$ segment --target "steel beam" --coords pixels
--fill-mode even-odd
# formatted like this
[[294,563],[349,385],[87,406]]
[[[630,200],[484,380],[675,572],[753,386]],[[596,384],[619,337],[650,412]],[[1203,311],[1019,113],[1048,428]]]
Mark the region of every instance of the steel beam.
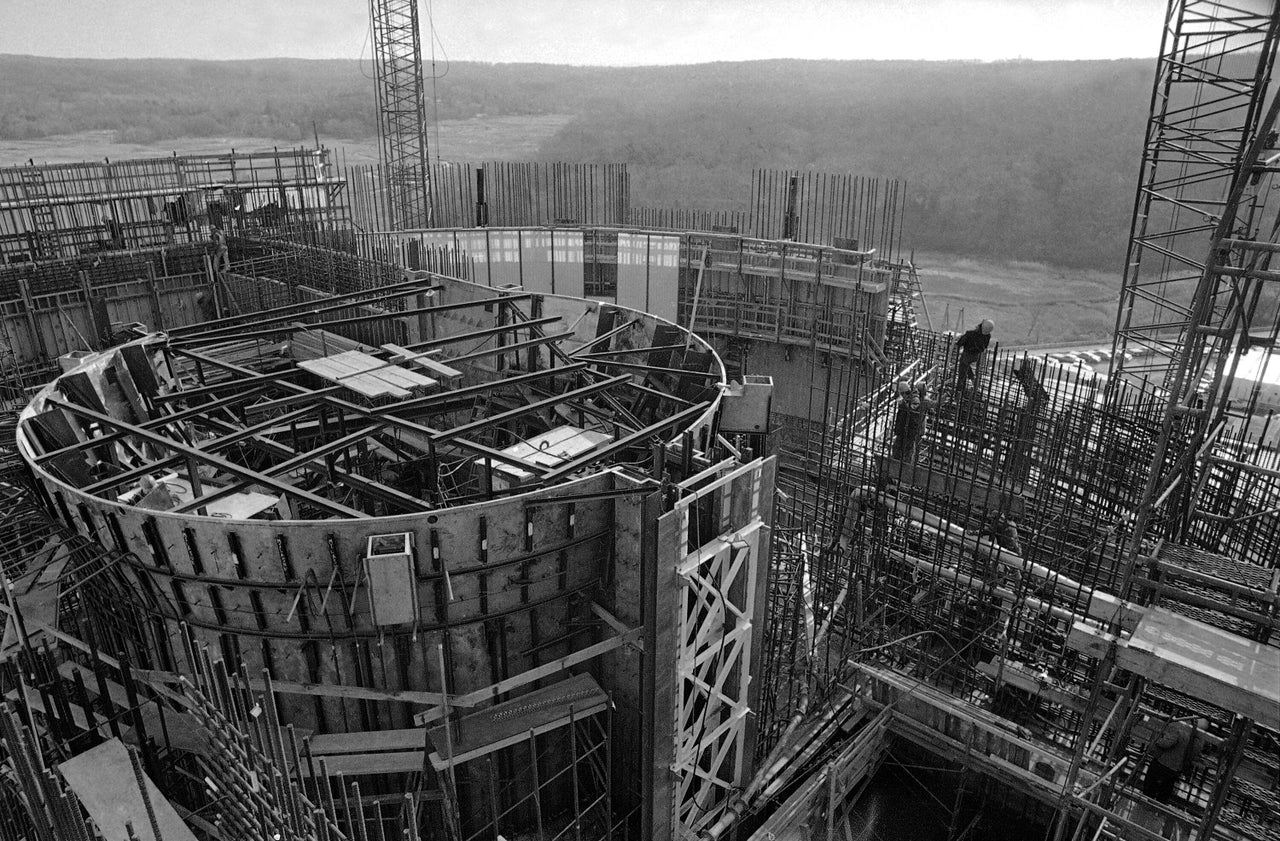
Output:
[[562,367],[542,369],[538,371],[490,381],[445,392],[418,398],[412,398],[383,406],[383,411],[399,413],[424,413],[436,407],[446,405],[455,401],[485,394],[504,387],[529,384],[544,379],[562,374],[579,372],[586,368],[586,363],[576,363]]
[[[386,421],[386,424],[430,438],[440,431],[395,415],[386,414],[381,410],[372,409],[331,396],[323,396],[322,403],[351,412],[360,416]],[[514,465],[540,476],[547,472],[546,467],[464,439],[453,439],[453,445],[500,462]],[[216,367],[241,373],[250,372],[247,368],[187,349],[175,349],[176,352]],[[289,383],[282,383],[283,387],[302,393],[308,392],[304,387]]]
[[[306,452],[302,453],[257,473],[260,477],[268,477],[301,468],[308,463],[330,454],[338,452],[367,437],[386,424],[376,423],[371,427],[366,427]],[[243,483],[233,483],[227,486],[211,491],[173,510],[177,513],[185,513],[197,510],[239,491]]]
[[[273,425],[299,418],[315,410],[315,406],[303,408],[252,426],[241,428],[232,434],[207,442],[202,446],[194,448],[201,452],[214,452],[218,449],[235,444]],[[181,459],[174,457],[167,457],[129,470],[82,488],[83,493],[98,494],[105,490],[133,480]]]
[[260,384],[267,386],[273,385],[282,378],[297,375],[296,369],[267,374],[262,374],[250,377],[231,379],[167,394],[158,394],[151,399],[155,402],[160,403],[177,402],[186,399],[214,394],[231,389],[251,387]]
[[172,440],[151,431],[76,404],[50,398],[47,403],[85,418],[126,431],[142,440],[170,449],[184,456],[191,457],[230,474],[264,486],[284,495],[293,496],[328,512],[358,518],[367,518],[367,514],[281,482],[208,452]]
[[467,341],[482,339],[528,327],[537,327],[562,320],[560,316],[551,316],[522,322],[514,322],[474,331],[468,333],[445,336],[405,346],[408,350],[426,350]]
[[662,374],[680,377],[699,377],[705,379],[714,379],[719,375],[714,372],[709,372],[668,368],[635,363],[630,363],[604,359],[590,359],[589,364],[643,371],[650,373]]
[[[250,333],[238,332],[239,328],[227,328],[207,335],[199,334],[180,338],[170,343],[173,348],[207,344],[233,339],[257,338],[305,329],[338,326],[397,317],[434,315],[453,311],[532,297],[530,294],[474,300],[442,305],[433,305],[370,315],[315,322],[294,320],[290,322],[290,316],[244,325],[246,327],[256,327],[276,321],[285,322],[276,327],[261,329]],[[362,305],[357,303],[338,306],[317,312],[333,309],[347,309]],[[431,289],[441,288],[433,285]]]
[[517,352],[524,349],[550,343],[557,342],[575,334],[572,330],[561,333],[541,336],[508,345],[476,351],[456,357],[448,358],[446,362],[455,363],[504,354]]
[[[331,473],[338,482],[368,496],[374,497],[412,512],[432,510],[426,501],[395,489],[376,481],[313,461],[300,465],[301,469],[327,476]],[[274,455],[290,458],[296,457],[298,453],[290,447],[273,439],[254,435],[249,444]],[[229,428],[234,432],[234,427],[217,420],[216,425]]]
[[509,420],[515,419],[531,413],[565,403],[570,400],[587,397],[625,383],[629,380],[629,376],[621,375],[570,391],[552,396],[539,401],[440,432],[433,436],[433,440],[440,442],[450,441],[455,437],[479,430],[488,428]]
[[[150,430],[161,428],[188,418],[201,415],[243,402],[265,390],[268,386],[260,385],[238,395],[210,403],[200,405],[147,421],[137,426]],[[108,444],[127,436],[128,432],[115,431],[37,456],[35,462],[43,463],[69,453],[86,451],[101,445]]]
[[[443,288],[437,284],[432,284],[428,278],[419,278],[373,289],[343,294],[309,302],[285,305],[260,311],[249,316],[235,316],[171,329],[167,334],[172,338],[224,332],[228,330],[261,325],[281,320],[348,308]],[[316,304],[324,304],[319,308]]]
[[613,455],[650,438],[659,435],[666,430],[691,420],[705,411],[712,404],[704,402],[692,406],[616,441],[586,453],[547,472],[541,478],[541,484],[552,484],[583,468]]
[[192,346],[200,346],[225,342],[229,340],[251,340],[315,329],[338,327],[430,313],[434,308],[427,306],[324,321],[314,322],[295,321],[259,330],[248,332],[241,331],[211,335],[197,335],[170,341],[170,347],[175,350]]

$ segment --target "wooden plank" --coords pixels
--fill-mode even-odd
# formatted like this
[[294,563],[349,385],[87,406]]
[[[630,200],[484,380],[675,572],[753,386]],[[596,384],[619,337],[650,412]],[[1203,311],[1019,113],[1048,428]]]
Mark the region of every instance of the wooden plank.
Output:
[[[10,703],[17,705],[24,702],[34,712],[49,718],[50,714],[46,708],[37,691],[27,687],[25,700],[17,689],[9,690],[4,696]],[[89,731],[93,729],[88,726],[87,718],[83,707],[68,701],[68,707],[71,713],[72,720],[76,727],[84,731]],[[105,732],[106,728],[99,714],[98,718],[98,730]],[[127,726],[122,722],[122,730],[131,732]]]
[[[358,366],[343,353],[336,356],[298,361],[297,366],[314,374],[328,381],[344,387],[370,398],[392,397],[405,398],[411,395],[409,391],[391,385],[373,376],[361,373],[365,369]],[[354,350],[346,353],[359,353]]]
[[[39,552],[52,548],[47,564],[29,573],[13,585],[14,599],[25,623],[29,641],[34,645],[38,645],[43,636],[42,628],[56,625],[59,590],[58,579],[69,557],[69,552],[65,545],[59,544],[53,547],[47,543]],[[0,662],[17,655],[22,646],[16,619],[6,619],[0,644]]]
[[372,357],[358,350],[352,349],[325,358],[331,364],[345,373],[357,373],[373,367],[378,363]]
[[1280,660],[1274,648],[1158,607],[1149,609],[1117,657],[1119,664],[1158,683],[1238,713],[1271,729],[1280,729]]
[[[644,629],[636,628],[624,635],[612,637],[566,656],[525,671],[484,688],[459,696],[450,696],[450,705],[454,707],[474,707],[494,699],[501,694],[566,670],[572,666],[595,658],[641,639]],[[441,717],[443,707],[437,707],[414,715],[414,724],[424,725]]]
[[362,376],[376,377],[392,386],[411,390],[416,389],[426,389],[436,385],[437,381],[412,371],[395,366],[388,366],[366,373]]
[[315,735],[310,738],[310,746],[313,754],[326,756],[342,754],[372,753],[416,750],[421,763],[421,752],[424,747],[424,731],[420,728]]
[[[319,684],[273,680],[271,686],[277,693],[288,694],[298,694],[382,701],[391,701],[424,705],[437,705],[442,703],[443,697],[440,693],[409,690],[389,690],[334,684]],[[265,691],[265,682],[259,679],[251,678],[248,682],[250,688],[256,691]],[[450,704],[459,705],[452,698]]]
[[401,346],[390,343],[381,345],[381,348],[411,364],[419,366],[437,375],[440,379],[453,380],[461,378],[461,372],[435,360],[422,353],[417,353]]
[[1005,512],[1017,519],[1025,515],[1025,499],[1019,494],[1007,492],[988,483],[974,481],[928,469],[924,466],[908,464],[900,460],[884,457],[881,463],[882,471],[899,482],[926,489],[933,494],[951,496],[964,501],[966,505],[982,507],[988,510]]
[[370,396],[408,397],[412,388],[426,387],[435,383],[424,378],[420,381],[414,379],[415,375],[410,372],[390,366],[375,357],[358,350],[351,350],[326,359],[341,372],[331,379],[337,383],[361,392],[381,390],[382,394],[374,394]]
[[406,399],[412,395],[408,390],[391,385],[373,375],[360,374],[354,377],[343,378],[341,382],[344,386],[368,396],[377,398],[388,397],[399,399]]
[[[142,700],[138,708],[146,734],[158,741],[164,741],[164,734],[168,735],[168,743],[172,747],[208,755],[211,751],[208,734],[192,714],[166,709],[163,714],[163,723],[156,703]],[[71,661],[65,661],[57,667],[60,675],[68,681],[73,680],[75,672],[80,673],[86,687],[91,694],[97,695],[97,679],[92,672]],[[130,709],[125,688],[110,680],[104,680],[111,703],[119,709]]]
[[[572,717],[582,718],[608,708],[608,697],[589,674],[583,673],[484,710],[465,715],[455,722],[447,722],[430,729],[428,734],[436,750],[429,756],[433,765],[438,771],[525,741],[530,733],[539,734],[568,725]],[[445,733],[445,726],[451,728],[448,739]],[[447,754],[448,746],[452,746],[452,755]]]
[[[326,769],[330,777],[340,774],[347,777],[365,775],[421,772],[424,765],[422,750],[368,754],[343,754],[324,756]],[[310,776],[310,768],[304,760],[299,770],[300,776]],[[315,764],[316,772],[320,771],[319,756]]]
[[144,773],[142,779],[160,831],[160,839],[153,831],[142,795],[138,788],[134,771],[125,747],[119,740],[111,739],[62,763],[57,767],[106,841],[129,841],[125,823],[132,824],[134,835],[142,841],[196,841],[195,837],[165,797]]
[[[584,430],[572,425],[562,425],[546,432],[504,448],[501,452],[547,467],[556,467],[593,449],[603,443],[612,442],[614,437],[606,433]],[[532,478],[532,474],[517,467],[497,463],[492,470],[517,484]]]
[[1057,685],[1052,679],[1046,682],[1028,665],[1013,661],[1006,661],[1002,670],[996,661],[983,661],[978,664],[978,671],[993,678],[999,674],[1003,683],[1052,703],[1060,704],[1081,713],[1086,709],[1088,700],[1084,694],[1067,687]]

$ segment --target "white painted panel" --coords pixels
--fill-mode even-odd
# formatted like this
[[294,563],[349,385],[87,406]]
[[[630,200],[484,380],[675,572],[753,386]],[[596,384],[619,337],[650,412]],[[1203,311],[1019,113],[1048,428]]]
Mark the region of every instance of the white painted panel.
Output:
[[680,236],[649,235],[648,287],[648,304],[646,312],[674,323],[677,319],[680,246]]
[[553,293],[581,298],[585,295],[583,271],[584,257],[584,245],[582,233],[577,231],[554,231],[553,238],[554,272],[553,281]]
[[521,286],[521,252],[520,231],[515,229],[490,229],[488,245],[489,265],[489,285],[494,287],[513,286]]
[[484,285],[490,285],[490,274],[488,240],[489,234],[485,229],[476,231],[459,231],[456,235],[458,249],[472,264],[474,282]]
[[618,243],[617,304],[644,312],[648,310],[648,235],[642,234],[618,233]]
[[552,282],[553,269],[552,264],[552,235],[550,231],[534,230],[527,230],[521,233],[520,251],[521,257],[523,288],[530,292],[551,293],[553,289]]

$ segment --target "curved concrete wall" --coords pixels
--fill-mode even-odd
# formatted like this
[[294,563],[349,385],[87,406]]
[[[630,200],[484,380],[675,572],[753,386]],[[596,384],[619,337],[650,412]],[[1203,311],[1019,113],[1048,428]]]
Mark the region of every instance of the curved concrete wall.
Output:
[[[266,666],[277,680],[437,692],[442,686],[433,647],[443,643],[450,693],[481,689],[598,641],[597,624],[590,621],[589,601],[612,586],[615,533],[614,504],[605,494],[617,487],[616,469],[606,468],[557,486],[473,504],[408,515],[313,521],[228,520],[136,508],[85,493],[33,461],[36,450],[24,427],[58,387],[57,380],[43,388],[22,414],[18,435],[20,450],[64,517],[80,531],[129,554],[127,576],[137,587],[154,593],[173,652],[180,652],[180,622],[191,627],[197,639],[228,657],[243,659],[252,676]],[[419,621],[413,626],[377,627],[370,612],[369,587],[360,574],[369,536],[398,533],[413,535]],[[286,721],[321,732],[409,726],[409,708],[405,704],[286,695],[281,698]],[[559,315],[574,332],[569,347],[595,337],[603,304],[548,295],[540,300],[543,315]],[[701,445],[712,432],[720,399],[718,391],[709,410],[669,438],[677,441],[688,431]],[[452,302],[491,292],[460,283],[447,285],[439,301]],[[85,358],[78,371],[111,363],[115,349]],[[437,335],[474,327],[442,320],[428,328]],[[637,312],[648,338],[662,321]],[[715,358],[717,380],[723,383],[723,365]]]
[[697,331],[868,357],[868,346],[883,348],[891,296],[905,266],[876,259],[872,253],[780,240],[764,240],[731,234],[604,228],[538,228],[443,229],[358,235],[358,242],[364,254],[412,268],[427,264],[430,254],[441,254],[469,265],[471,279],[482,285],[570,295],[641,309]]

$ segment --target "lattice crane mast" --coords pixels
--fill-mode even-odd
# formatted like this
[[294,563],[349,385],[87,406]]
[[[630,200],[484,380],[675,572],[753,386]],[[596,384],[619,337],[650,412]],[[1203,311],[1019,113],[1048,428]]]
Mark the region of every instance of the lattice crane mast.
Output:
[[1278,275],[1270,269],[1271,256],[1280,249],[1277,201],[1267,202],[1274,182],[1277,108],[1268,90],[1280,40],[1280,12],[1275,1],[1241,5],[1217,0],[1170,0],[1153,93],[1118,319],[1112,370],[1113,396],[1121,394],[1121,379],[1164,406],[1163,423],[1157,434],[1156,451],[1136,526],[1138,540],[1155,524],[1161,536],[1177,538],[1195,512],[1190,491],[1194,466],[1234,416],[1247,416],[1251,406],[1229,406],[1230,383],[1241,355],[1260,340],[1274,343],[1277,321],[1274,309],[1265,304]]
[[395,231],[429,227],[432,215],[428,150],[425,129],[425,101],[417,0],[369,0],[379,123],[380,153],[391,226]]

